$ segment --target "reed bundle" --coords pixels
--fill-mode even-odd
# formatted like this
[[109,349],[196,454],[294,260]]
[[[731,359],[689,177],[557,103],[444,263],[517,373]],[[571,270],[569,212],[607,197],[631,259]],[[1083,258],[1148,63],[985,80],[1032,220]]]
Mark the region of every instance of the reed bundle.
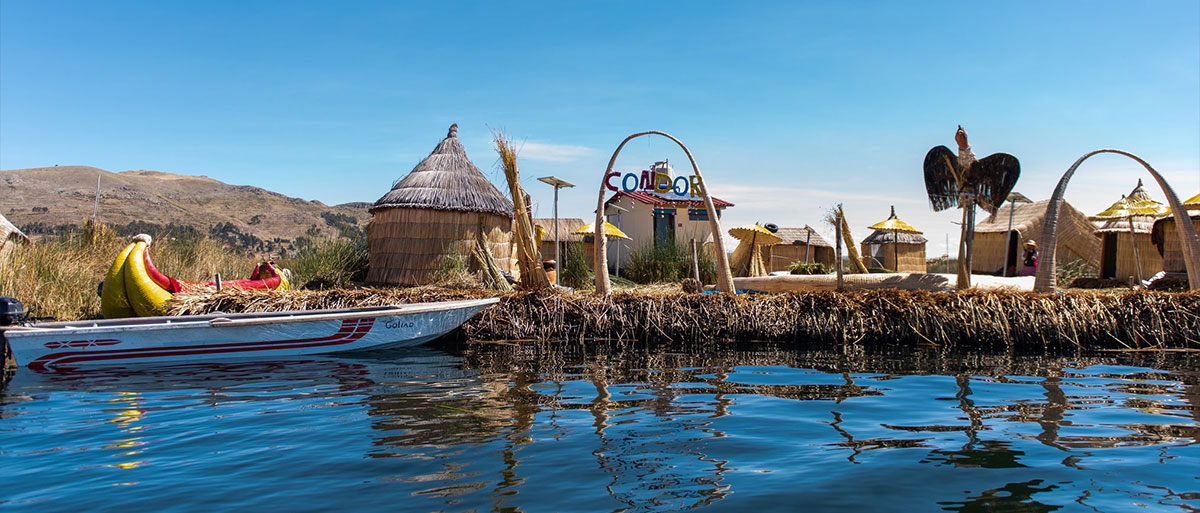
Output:
[[519,174],[516,161],[516,153],[511,142],[501,133],[496,133],[494,139],[513,201],[514,209],[515,240],[521,284],[527,288],[535,290],[550,287],[550,280],[542,265],[539,248],[535,240],[532,220],[524,191],[519,182]]
[[[505,294],[499,305],[489,308],[463,326],[460,336],[479,340],[522,339],[580,341],[602,339],[653,342],[688,342],[702,344],[733,340],[774,341],[804,347],[835,344],[877,347],[900,346],[929,346],[950,349],[1045,351],[1121,349],[1200,350],[1200,293],[1131,292],[1123,294],[987,292],[939,293],[920,291],[882,290],[845,293],[821,292],[790,294],[735,295],[625,292],[608,296],[552,291]],[[450,290],[424,287],[310,291],[259,291],[225,290],[218,293],[177,294],[171,314],[229,313],[355,307],[498,296],[497,292],[481,290]]]

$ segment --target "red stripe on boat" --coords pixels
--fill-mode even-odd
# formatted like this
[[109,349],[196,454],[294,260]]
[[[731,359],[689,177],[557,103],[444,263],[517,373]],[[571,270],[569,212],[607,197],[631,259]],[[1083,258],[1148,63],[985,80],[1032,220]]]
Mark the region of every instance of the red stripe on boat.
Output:
[[29,363],[28,367],[37,370],[45,370],[49,367],[69,363],[79,362],[167,356],[230,353],[282,349],[329,346],[343,345],[359,340],[369,332],[373,325],[375,318],[344,319],[340,328],[334,334],[324,337],[203,345],[193,345],[173,347],[160,347],[97,351],[79,351],[52,353],[40,357]]

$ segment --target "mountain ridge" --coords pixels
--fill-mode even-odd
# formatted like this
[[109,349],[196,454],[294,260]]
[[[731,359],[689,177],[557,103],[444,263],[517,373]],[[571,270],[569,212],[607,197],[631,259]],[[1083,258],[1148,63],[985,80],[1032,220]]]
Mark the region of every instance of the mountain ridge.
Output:
[[63,225],[81,225],[91,218],[96,194],[96,180],[100,179],[98,218],[103,222],[118,226],[139,223],[162,225],[189,226],[206,233],[215,229],[238,232],[260,241],[258,249],[269,250],[281,245],[286,248],[300,238],[332,237],[361,231],[370,219],[367,202],[354,202],[330,206],[318,201],[287,196],[258,186],[229,184],[203,175],[189,175],[143,169],[114,172],[90,166],[54,166],[48,167],[0,170],[0,210],[13,224],[47,229]]

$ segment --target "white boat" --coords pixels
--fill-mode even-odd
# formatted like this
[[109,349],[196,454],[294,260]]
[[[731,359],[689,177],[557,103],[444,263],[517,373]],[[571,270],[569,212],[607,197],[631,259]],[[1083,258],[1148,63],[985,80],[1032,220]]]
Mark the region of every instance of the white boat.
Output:
[[17,364],[37,370],[104,364],[120,364],[154,362],[187,362],[225,358],[246,358],[269,359],[301,355],[351,352],[416,345],[436,338],[454,329],[488,306],[499,302],[498,298],[479,299],[348,309],[139,318],[66,322],[52,322],[0,328],[0,333]]

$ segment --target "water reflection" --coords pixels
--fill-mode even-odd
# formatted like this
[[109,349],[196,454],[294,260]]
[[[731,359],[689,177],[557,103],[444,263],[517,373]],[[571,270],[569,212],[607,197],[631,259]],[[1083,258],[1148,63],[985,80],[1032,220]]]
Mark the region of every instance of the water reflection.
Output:
[[1133,502],[1182,508],[1195,496],[1194,466],[1200,456],[1197,364],[1187,357],[1049,358],[912,352],[885,354],[785,350],[763,345],[655,347],[564,344],[474,344],[353,358],[315,358],[276,362],[116,368],[45,374],[20,371],[0,394],[0,433],[8,433],[0,458],[17,488],[0,493],[0,504],[83,508],[100,492],[135,510],[165,510],[180,493],[203,497],[219,489],[221,503],[234,509],[373,509],[405,496],[401,510],[510,511],[672,511],[681,509],[740,510],[803,506],[814,511],[943,509],[957,511],[1048,511],[1074,504],[1094,508]]

